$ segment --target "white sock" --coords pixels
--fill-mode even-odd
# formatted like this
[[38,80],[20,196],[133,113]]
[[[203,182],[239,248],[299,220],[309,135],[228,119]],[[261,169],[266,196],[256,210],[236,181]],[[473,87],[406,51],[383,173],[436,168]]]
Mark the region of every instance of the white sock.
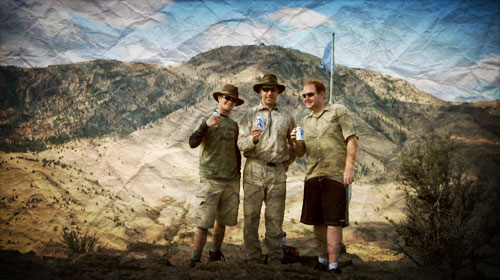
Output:
[[337,262],[333,262],[335,263],[330,263],[329,266],[329,270],[336,269],[337,269],[339,265],[338,264]]
[[318,262],[325,265],[328,265],[328,259],[326,258],[318,258]]

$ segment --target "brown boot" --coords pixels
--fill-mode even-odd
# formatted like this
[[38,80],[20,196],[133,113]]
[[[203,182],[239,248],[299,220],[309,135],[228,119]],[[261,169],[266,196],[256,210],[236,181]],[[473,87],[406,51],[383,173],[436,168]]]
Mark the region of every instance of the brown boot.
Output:
[[209,251],[209,257],[208,261],[210,262],[219,261],[226,261],[226,260],[222,252],[220,251],[215,252]]

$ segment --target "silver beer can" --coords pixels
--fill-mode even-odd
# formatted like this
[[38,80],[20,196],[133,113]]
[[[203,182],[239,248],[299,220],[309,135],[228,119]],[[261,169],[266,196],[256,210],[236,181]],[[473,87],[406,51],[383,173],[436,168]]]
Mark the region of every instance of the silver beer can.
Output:
[[304,138],[304,131],[302,127],[297,127],[296,130],[296,140],[302,140],[303,142]]
[[264,130],[265,127],[264,122],[264,118],[260,116],[256,116],[256,125],[259,129],[260,130]]
[[[221,116],[220,115],[220,113],[216,111],[212,113],[212,116],[217,117]],[[216,124],[214,127],[218,128],[219,126]]]

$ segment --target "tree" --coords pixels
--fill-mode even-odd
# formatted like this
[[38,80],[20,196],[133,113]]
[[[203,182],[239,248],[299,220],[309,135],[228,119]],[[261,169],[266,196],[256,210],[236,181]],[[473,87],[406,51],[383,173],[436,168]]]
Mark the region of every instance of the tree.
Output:
[[406,194],[405,207],[402,209],[407,218],[398,223],[391,221],[399,236],[399,245],[401,250],[415,263],[419,266],[434,270],[444,279],[454,279],[461,268],[468,273],[480,277],[484,277],[483,272],[478,268],[480,263],[492,257],[500,255],[499,245],[500,224],[498,215],[494,214],[494,201],[498,202],[498,187],[490,187],[487,181],[476,179],[468,174],[465,166],[457,153],[459,146],[448,135],[432,133],[411,144],[406,146],[399,157],[400,161],[398,180],[403,186]]

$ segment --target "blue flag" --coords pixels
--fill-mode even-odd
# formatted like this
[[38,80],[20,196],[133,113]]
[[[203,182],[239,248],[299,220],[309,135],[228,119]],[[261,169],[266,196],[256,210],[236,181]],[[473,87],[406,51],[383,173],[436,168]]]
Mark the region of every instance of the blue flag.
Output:
[[[332,45],[332,41],[330,41],[325,48],[322,60],[322,64],[321,66],[326,69],[328,73],[331,73],[331,61],[332,57],[331,53]],[[334,73],[336,71],[336,67],[334,63],[333,68]]]

